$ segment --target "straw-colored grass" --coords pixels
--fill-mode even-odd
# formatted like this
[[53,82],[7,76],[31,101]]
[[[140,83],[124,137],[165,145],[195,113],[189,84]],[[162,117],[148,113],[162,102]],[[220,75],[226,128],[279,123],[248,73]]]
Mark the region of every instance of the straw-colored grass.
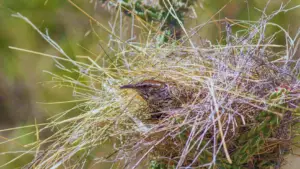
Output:
[[[286,30],[282,29],[279,25],[269,22],[278,13],[291,11],[284,6],[269,15],[262,11],[262,18],[256,22],[235,20],[231,23],[221,20],[220,22],[227,23],[227,29],[224,33],[226,39],[224,43],[204,46],[193,42],[197,28],[190,32],[183,28],[187,35],[177,42],[164,44],[159,47],[155,40],[159,34],[151,33],[156,31],[150,30],[146,37],[147,41],[142,43],[124,41],[112,30],[113,35],[109,45],[113,50],[106,57],[105,63],[99,64],[88,57],[84,58],[87,62],[72,60],[48,35],[41,32],[26,18],[19,14],[15,15],[33,26],[42,36],[46,41],[66,57],[62,58],[19,48],[11,47],[13,49],[51,57],[55,60],[58,66],[69,74],[78,74],[77,78],[46,72],[53,76],[52,80],[56,86],[71,87],[74,91],[74,101],[79,103],[72,109],[79,109],[83,112],[75,117],[65,119],[65,115],[71,110],[58,114],[51,118],[49,123],[38,130],[36,134],[50,129],[55,132],[51,136],[36,143],[29,151],[36,150],[35,159],[26,167],[43,168],[57,168],[62,165],[68,168],[84,168],[87,163],[111,163],[117,168],[175,168],[186,167],[209,168],[242,168],[278,166],[282,165],[283,151],[288,151],[297,133],[293,130],[297,125],[299,113],[298,105],[299,101],[299,59],[296,54],[299,43],[299,33],[294,37],[290,37]],[[147,79],[177,82],[183,89],[194,88],[196,98],[178,108],[168,112],[166,117],[156,120],[149,120],[150,114],[145,101],[134,90],[119,90],[120,85],[138,82]],[[109,142],[113,145],[113,152],[100,156],[91,155],[97,153],[97,148]],[[278,34],[284,34],[287,42],[285,46],[272,44]],[[265,32],[270,27],[277,27],[280,31],[268,36]],[[238,32],[232,33],[231,28],[236,26],[243,28]],[[66,63],[72,63],[75,67],[71,69],[62,66]]]

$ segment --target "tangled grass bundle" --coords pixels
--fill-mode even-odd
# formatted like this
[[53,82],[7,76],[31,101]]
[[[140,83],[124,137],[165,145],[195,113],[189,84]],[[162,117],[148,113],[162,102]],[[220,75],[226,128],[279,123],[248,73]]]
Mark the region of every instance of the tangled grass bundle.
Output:
[[[46,40],[63,54],[66,58],[53,57],[61,69],[78,77],[62,76],[51,73],[56,84],[73,88],[74,97],[81,101],[74,109],[81,109],[82,113],[74,118],[63,119],[68,111],[53,117],[51,122],[39,131],[56,128],[56,132],[48,138],[33,146],[31,150],[37,149],[35,159],[26,167],[45,168],[56,168],[61,165],[72,167],[82,167],[91,163],[111,163],[118,168],[150,168],[155,169],[187,167],[206,168],[261,168],[281,166],[283,160],[283,155],[290,150],[293,140],[297,135],[299,95],[299,60],[296,54],[299,42],[299,32],[295,38],[291,38],[285,30],[281,29],[287,40],[286,46],[277,45],[272,43],[278,34],[267,36],[266,31],[269,26],[279,26],[268,22],[272,17],[285,9],[281,9],[270,15],[264,15],[258,22],[242,21],[236,21],[231,25],[227,26],[225,45],[214,45],[202,46],[194,43],[191,48],[187,43],[179,43],[190,39],[192,33],[184,38],[180,42],[170,43],[158,47],[153,40],[142,44],[125,42],[115,39],[113,43],[122,46],[122,50],[113,54],[108,65],[104,67],[87,57],[89,63],[72,60],[65,54],[61,48],[46,35],[39,32]],[[198,99],[182,104],[180,108],[170,111],[166,117],[157,120],[151,120],[146,103],[135,91],[118,89],[122,85],[140,81],[146,79],[154,79],[162,81],[172,81],[178,83],[184,89],[193,88]],[[114,150],[104,155],[98,155],[99,147],[108,143],[112,144]],[[231,26],[242,25],[246,28],[235,34],[231,34]],[[63,67],[64,63],[72,63],[77,69]],[[27,21],[22,15],[16,15]],[[48,144],[48,148],[43,147]]]

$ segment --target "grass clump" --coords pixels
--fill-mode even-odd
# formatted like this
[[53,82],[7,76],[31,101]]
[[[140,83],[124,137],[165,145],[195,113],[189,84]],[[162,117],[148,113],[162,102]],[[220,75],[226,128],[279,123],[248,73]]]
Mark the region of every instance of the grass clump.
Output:
[[[37,152],[33,161],[26,167],[45,168],[56,168],[60,166],[73,167],[84,167],[92,163],[110,163],[117,168],[149,168],[154,169],[188,167],[205,168],[263,168],[282,166],[284,154],[289,152],[297,134],[299,110],[299,60],[295,54],[299,43],[299,33],[293,38],[280,26],[269,22],[276,14],[289,11],[283,5],[280,9],[267,16],[263,10],[263,15],[259,21],[235,21],[230,24],[225,21],[219,21],[227,24],[225,35],[224,45],[203,45],[195,43],[195,30],[182,37],[180,41],[170,41],[159,46],[155,40],[160,35],[149,32],[147,36],[147,41],[142,43],[124,41],[114,33],[109,44],[112,50],[106,63],[99,64],[90,58],[86,58],[87,62],[73,60],[47,35],[37,30],[51,45],[63,54],[65,58],[50,56],[56,60],[62,70],[79,75],[76,79],[68,76],[51,74],[55,83],[61,86],[71,87],[78,104],[73,109],[79,109],[83,112],[75,117],[64,119],[68,111],[57,115],[51,118],[51,122],[41,129],[37,133],[50,129],[56,131],[53,135],[33,145],[31,149]],[[135,91],[118,89],[122,85],[145,80],[152,79],[163,81],[174,81],[184,88],[193,88],[196,98],[176,109],[169,111],[166,117],[156,120],[149,120],[150,114],[147,105]],[[98,156],[99,147],[109,142],[113,145],[113,151]],[[274,40],[280,32],[286,36],[287,42],[285,46],[273,44]],[[265,33],[268,27],[278,27],[280,31],[269,36]],[[237,26],[242,26],[242,30],[233,34],[231,28]],[[70,69],[63,67],[64,63],[72,63],[75,68]],[[21,15],[16,16],[30,23],[27,19]],[[19,50],[26,50],[10,47]]]

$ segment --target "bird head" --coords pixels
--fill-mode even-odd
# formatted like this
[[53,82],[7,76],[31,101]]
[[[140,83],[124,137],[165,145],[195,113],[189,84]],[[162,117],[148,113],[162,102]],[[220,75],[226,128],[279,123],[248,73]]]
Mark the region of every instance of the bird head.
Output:
[[129,84],[121,86],[120,89],[133,89],[137,91],[144,99],[146,99],[154,92],[160,92],[160,88],[161,89],[167,85],[163,82],[155,80],[146,80],[133,84]]

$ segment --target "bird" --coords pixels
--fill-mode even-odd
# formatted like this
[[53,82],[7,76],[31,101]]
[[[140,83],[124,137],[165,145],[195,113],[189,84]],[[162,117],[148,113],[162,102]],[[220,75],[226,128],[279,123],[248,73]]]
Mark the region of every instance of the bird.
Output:
[[183,104],[188,102],[191,98],[193,94],[193,93],[184,86],[171,81],[167,82],[156,80],[144,80],[139,82],[131,84],[124,85],[119,88],[122,89],[132,89],[136,91],[146,102],[151,112],[151,118],[158,118],[162,117],[162,115],[169,111],[174,110],[181,107],[182,105]]

